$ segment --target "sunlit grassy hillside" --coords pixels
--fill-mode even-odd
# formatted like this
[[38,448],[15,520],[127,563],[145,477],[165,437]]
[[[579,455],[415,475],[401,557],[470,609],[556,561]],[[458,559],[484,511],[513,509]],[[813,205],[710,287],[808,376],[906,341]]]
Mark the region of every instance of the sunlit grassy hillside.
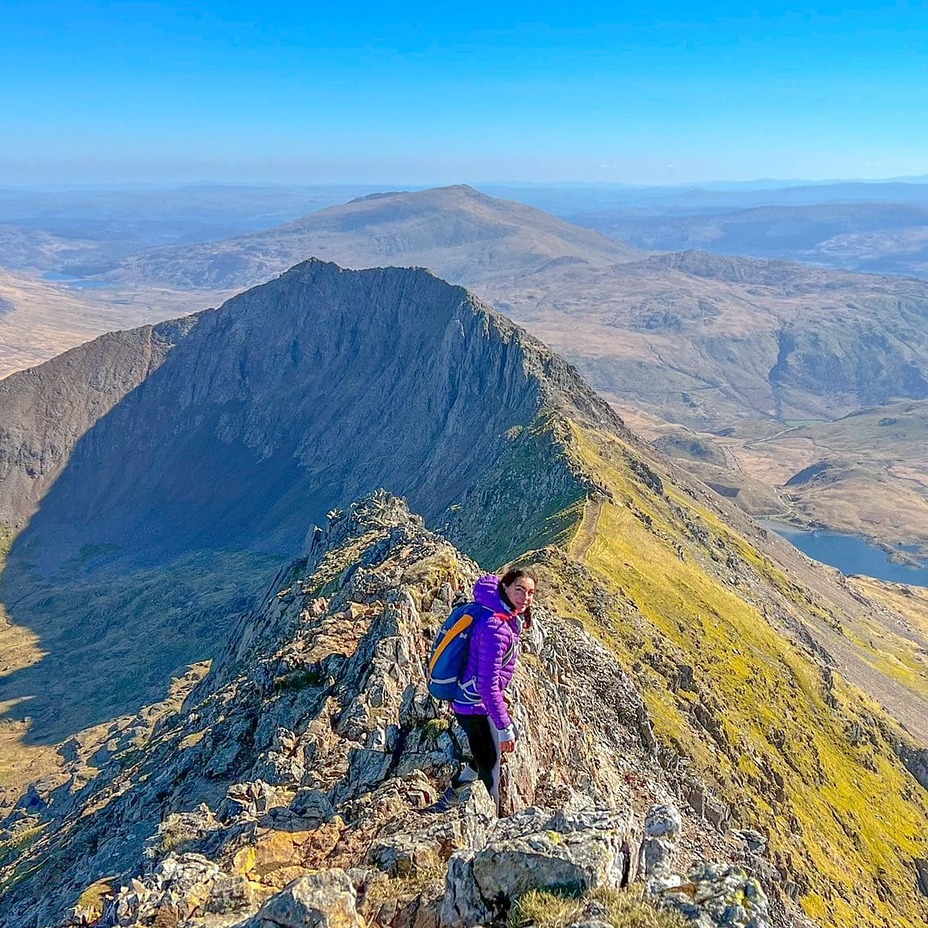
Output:
[[644,690],[659,738],[690,759],[700,774],[732,807],[733,821],[769,835],[771,859],[785,872],[795,873],[792,891],[808,914],[825,926],[890,928],[924,923],[928,904],[915,889],[914,860],[928,856],[928,794],[898,761],[892,745],[900,730],[879,707],[803,648],[773,616],[782,613],[838,622],[839,615],[737,535],[708,507],[657,479],[619,438],[575,430],[572,446],[575,454],[602,485],[606,499],[589,503],[572,548],[597,578],[591,588],[578,592],[574,578],[560,585],[561,609],[581,617],[633,669]]

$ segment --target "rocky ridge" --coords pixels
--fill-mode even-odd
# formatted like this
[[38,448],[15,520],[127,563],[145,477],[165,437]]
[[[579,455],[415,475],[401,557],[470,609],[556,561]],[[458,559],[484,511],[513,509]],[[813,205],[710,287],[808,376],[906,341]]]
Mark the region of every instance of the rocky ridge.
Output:
[[764,856],[762,836],[725,830],[689,806],[693,778],[662,759],[642,697],[625,671],[577,622],[542,609],[515,682],[512,705],[523,737],[504,769],[504,818],[497,821],[482,786],[474,789],[464,808],[441,814],[427,812],[449,778],[460,734],[425,690],[422,665],[430,639],[446,614],[455,590],[474,581],[478,568],[391,497],[380,492],[332,516],[310,555],[280,573],[259,607],[236,627],[225,652],[177,710],[125,741],[88,781],[78,774],[89,760],[75,755],[69,780],[41,785],[2,823],[8,845],[20,841],[19,857],[5,871],[0,923],[9,928],[64,925],[270,928],[308,924],[462,928],[501,923],[530,891],[566,891],[589,899],[585,924],[608,923],[610,905],[631,906],[634,894],[608,900],[608,891],[639,884],[652,903],[678,908],[708,926],[804,925],[804,921],[779,888],[783,877]]

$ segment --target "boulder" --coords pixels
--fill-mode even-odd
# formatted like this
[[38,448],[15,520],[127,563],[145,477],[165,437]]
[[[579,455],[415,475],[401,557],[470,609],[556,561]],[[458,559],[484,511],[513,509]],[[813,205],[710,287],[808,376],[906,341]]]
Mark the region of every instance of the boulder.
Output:
[[647,892],[656,897],[660,905],[678,911],[702,928],[770,928],[770,906],[766,895],[757,880],[738,867],[709,863],[703,863],[691,869],[686,879],[676,875],[658,876],[647,883]]
[[631,817],[611,812],[560,813],[552,817],[537,809],[528,809],[515,816],[500,821],[490,832],[486,845],[478,851],[466,850],[453,855],[450,861],[440,921],[443,928],[461,928],[493,922],[505,916],[514,901],[531,890],[568,890],[582,892],[604,885],[619,886],[627,882],[631,868],[630,837]]
[[267,901],[248,923],[246,928],[364,928],[364,924],[356,909],[356,895],[354,885],[345,871],[340,869],[314,871],[293,881],[281,892]]
[[670,871],[676,851],[676,845],[682,829],[682,818],[676,807],[670,802],[652,806],[646,814],[644,825],[644,837],[639,851],[638,862],[638,872],[644,879],[660,873],[666,874]]
[[645,817],[645,836],[650,837],[665,837],[671,840],[675,840],[679,837],[682,827],[682,820],[679,810],[670,802],[651,806]]
[[297,816],[319,822],[326,822],[335,814],[335,810],[326,792],[313,788],[300,788],[296,793],[289,807]]

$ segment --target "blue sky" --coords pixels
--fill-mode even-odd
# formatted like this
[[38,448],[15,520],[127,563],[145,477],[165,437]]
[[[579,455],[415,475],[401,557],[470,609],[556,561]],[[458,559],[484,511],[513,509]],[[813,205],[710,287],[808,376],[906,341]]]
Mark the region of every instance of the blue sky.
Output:
[[668,184],[710,180],[869,178],[928,174],[928,7],[916,2],[792,5],[765,3],[641,4],[470,2],[445,13],[435,4],[387,4],[196,3],[3,0],[0,14],[0,183],[213,180],[393,183],[417,184],[492,181],[595,181]]

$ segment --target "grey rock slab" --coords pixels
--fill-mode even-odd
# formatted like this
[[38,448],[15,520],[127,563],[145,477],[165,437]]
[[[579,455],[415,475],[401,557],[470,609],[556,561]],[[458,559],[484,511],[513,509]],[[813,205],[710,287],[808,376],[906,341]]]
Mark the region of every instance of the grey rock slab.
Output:
[[634,816],[629,812],[622,812],[615,810],[589,809],[577,811],[569,811],[565,809],[560,809],[554,814],[549,823],[548,828],[563,834],[568,834],[573,832],[594,830],[607,832],[618,835],[627,836],[635,830]]
[[297,815],[305,818],[322,822],[329,820],[335,813],[335,809],[330,800],[327,793],[321,790],[313,788],[300,788],[296,793],[290,805],[291,810]]
[[656,838],[666,838],[674,841],[680,834],[682,827],[682,819],[679,810],[671,803],[663,803],[651,807],[646,814],[644,826],[646,836]]
[[[486,846],[475,852],[469,850],[453,855],[450,861],[441,918],[442,928],[461,928],[503,916],[514,900],[531,890],[569,890],[583,892],[602,885],[619,886],[627,876],[629,867],[627,836],[622,828],[594,826],[593,821],[605,824],[626,823],[626,818],[620,815],[612,817],[601,813],[578,813],[572,823],[576,829],[562,833],[550,827],[556,819],[540,809],[528,809],[508,819],[502,820],[492,828]],[[592,824],[583,828],[577,819],[588,815]]]
[[737,838],[744,842],[750,852],[759,855],[763,854],[766,849],[768,842],[767,838],[759,832],[753,829],[748,828],[746,829],[733,829],[729,832],[733,837]]
[[440,928],[469,928],[493,919],[491,908],[481,894],[472,874],[473,852],[466,850],[452,856],[449,862],[446,880],[446,889],[439,916]]
[[473,877],[485,899],[515,898],[532,889],[575,888],[586,891],[602,884],[619,885],[626,864],[622,850],[608,836],[592,833],[580,833],[562,836],[555,832],[538,834],[501,844],[492,844],[475,855],[472,867]]
[[256,914],[249,928],[332,928],[364,928],[364,924],[356,909],[356,896],[353,884],[345,870],[337,869],[315,871],[292,882],[280,893],[267,901]]
[[647,878],[657,874],[668,873],[672,864],[676,849],[674,843],[664,838],[656,838],[648,837],[643,840],[639,850],[638,867],[638,873],[641,878]]

